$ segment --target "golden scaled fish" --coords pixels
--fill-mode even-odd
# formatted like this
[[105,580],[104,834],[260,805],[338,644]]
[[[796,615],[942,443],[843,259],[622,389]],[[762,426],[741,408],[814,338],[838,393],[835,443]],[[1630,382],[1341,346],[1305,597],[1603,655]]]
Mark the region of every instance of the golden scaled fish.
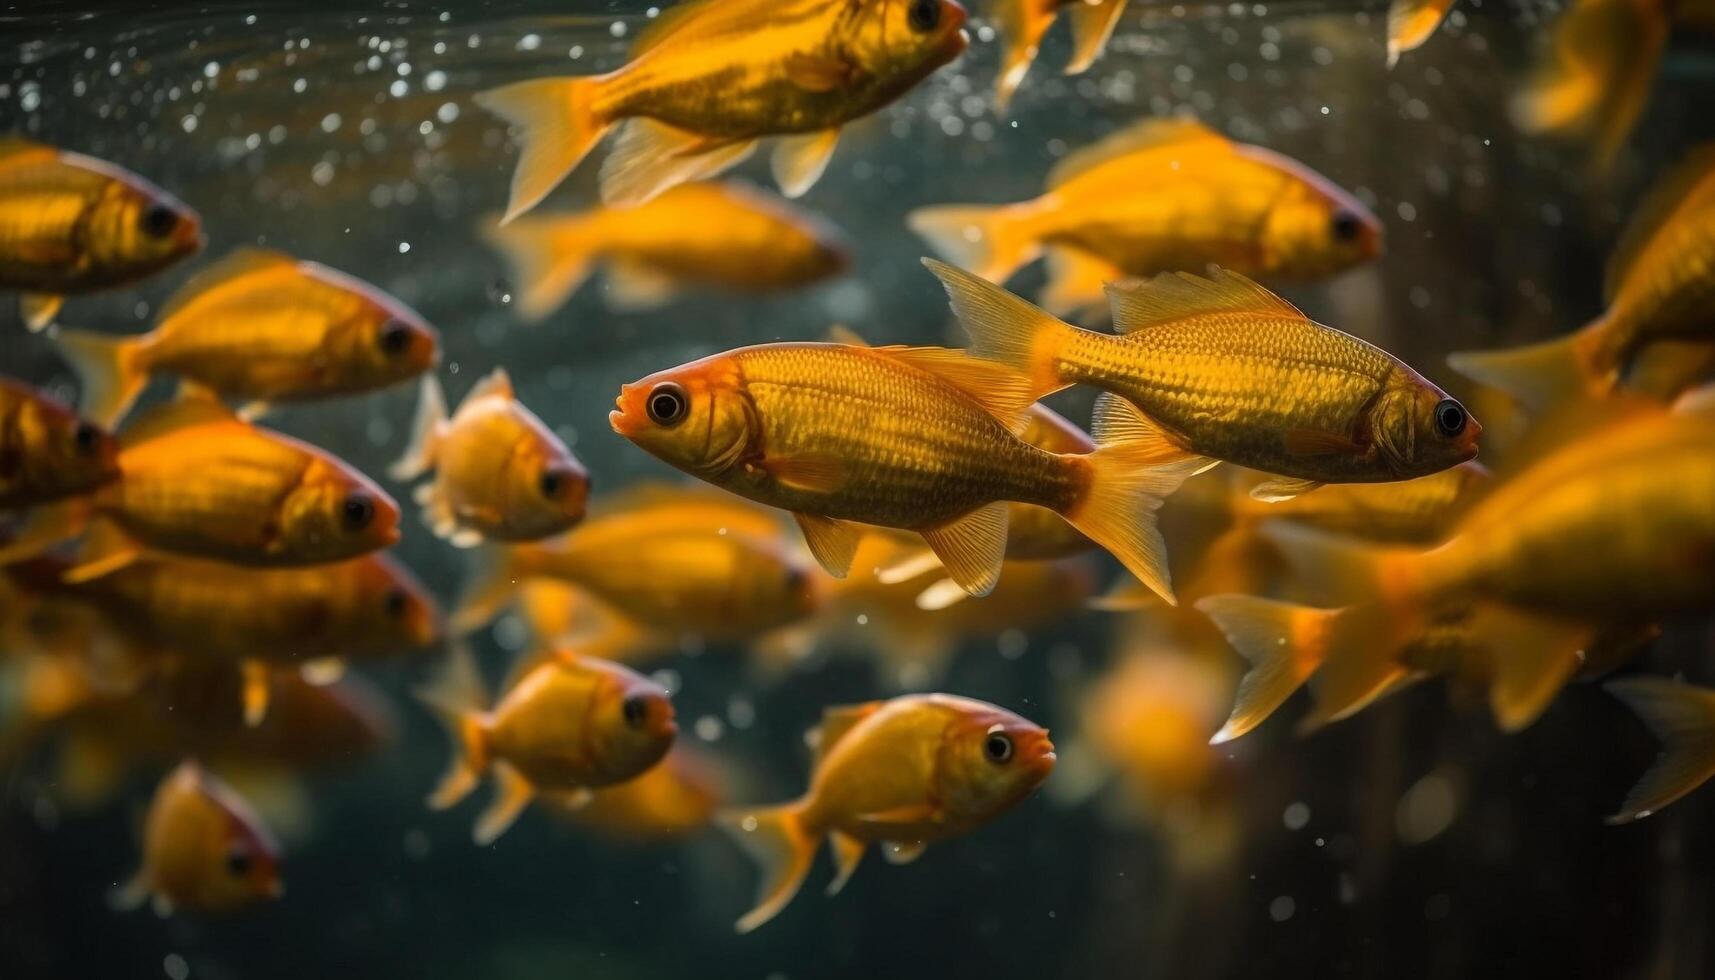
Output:
[[1213,278],[1169,272],[1135,286],[1110,288],[1117,336],[1078,329],[971,273],[925,259],[946,287],[955,312],[972,339],[972,351],[1025,372],[1037,393],[1080,383],[1104,389],[1098,406],[1111,420],[1115,396],[1136,407],[1127,434],[1159,461],[1207,465],[1224,460],[1274,475],[1252,491],[1262,500],[1286,499],[1326,483],[1388,482],[1426,475],[1476,457],[1480,426],[1460,404],[1401,361],[1360,339],[1312,321],[1286,301],[1237,273],[1217,269]]
[[1007,710],[985,702],[944,694],[923,694],[827,710],[815,737],[816,757],[809,789],[797,800],[781,805],[721,815],[721,822],[760,865],[762,878],[757,906],[738,920],[737,931],[746,934],[773,918],[797,893],[824,838],[833,848],[837,872],[828,892],[835,895],[849,879],[869,846],[878,843],[890,864],[914,861],[929,844],[966,834],[1010,809],[1036,790],[1052,771],[1056,757],[1046,730]]
[[1391,68],[1397,64],[1402,54],[1419,48],[1436,32],[1453,5],[1453,0],[1391,0],[1387,20],[1387,65]]
[[134,908],[148,899],[163,916],[177,909],[213,914],[229,912],[257,902],[278,898],[283,892],[279,847],[246,801],[193,761],[184,762],[164,779],[156,792],[145,819],[142,869],[113,896],[116,906]]
[[0,511],[30,507],[88,493],[118,477],[118,443],[102,428],[81,418],[57,400],[21,382],[0,376]]
[[480,677],[467,652],[455,648],[446,669],[432,687],[419,693],[447,728],[455,745],[455,759],[428,802],[432,809],[448,809],[474,790],[485,773],[493,773],[497,785],[494,798],[474,825],[473,840],[487,846],[505,832],[537,794],[556,794],[562,805],[575,807],[587,804],[594,790],[632,780],[664,758],[677,736],[673,708],[666,692],[658,685],[620,665],[561,651],[531,669],[489,709]]
[[538,322],[557,310],[600,264],[606,269],[608,306],[621,311],[658,307],[685,289],[708,286],[742,294],[760,294],[803,286],[840,274],[850,265],[850,248],[843,234],[826,221],[741,182],[695,182],[674,186],[646,203],[630,208],[598,207],[585,212],[537,215],[482,229],[485,238],[506,258],[517,293],[516,310],[525,321]]
[[1382,251],[1383,227],[1368,208],[1326,178],[1294,160],[1260,147],[1237,143],[1189,118],[1148,119],[1064,158],[1050,174],[1046,193],[1032,200],[996,206],[938,206],[912,212],[907,223],[948,261],[994,283],[1004,283],[1016,270],[1046,252],[1050,273],[1041,300],[1051,311],[1070,316],[1102,303],[1105,282],[1183,270],[1201,271],[1210,264],[1268,281],[1299,281],[1328,277],[1376,257]]
[[1635,676],[1609,682],[1604,687],[1633,711],[1662,744],[1661,755],[1630,791],[1618,812],[1607,821],[1618,825],[1651,816],[1702,785],[1715,773],[1715,690],[1661,677]]
[[244,422],[217,401],[195,395],[163,406],[121,432],[120,478],[84,498],[73,499],[44,514],[0,553],[0,561],[18,559],[90,527],[78,567],[67,574],[76,581],[121,568],[149,551],[262,567],[305,566],[340,560],[389,546],[398,540],[398,507],[384,491],[345,463],[304,443]]
[[[1635,379],[1652,389],[1649,379],[1660,370],[1635,371],[1650,345],[1669,342],[1673,363],[1706,365],[1715,342],[1715,219],[1715,143],[1698,148],[1663,176],[1640,204],[1609,260],[1604,290],[1608,308],[1598,319],[1572,334],[1529,346],[1499,351],[1455,353],[1448,360],[1455,369],[1473,379],[1508,392],[1533,409],[1543,410],[1571,397],[1598,398]],[[1686,351],[1685,344],[1697,344],[1697,350]]]
[[1128,404],[1116,403],[1101,447],[1089,454],[1054,454],[1031,445],[1014,434],[1033,396],[1023,378],[998,365],[945,349],[787,343],[741,348],[657,373],[623,387],[610,420],[615,430],[655,456],[723,489],[794,513],[814,557],[836,578],[845,576],[864,524],[918,532],[960,586],[975,596],[988,593],[996,584],[1005,552],[1009,501],[1052,509],[1164,596],[1171,595],[1154,510],[1201,461],[1160,460],[1149,444],[1129,438],[1139,427]]
[[572,819],[579,825],[609,839],[629,843],[671,840],[687,837],[709,825],[726,796],[719,770],[714,760],[682,744],[674,746],[661,761],[633,780],[593,791],[587,804],[568,811]]
[[533,541],[565,531],[582,520],[589,492],[589,473],[564,443],[518,399],[506,370],[497,369],[474,386],[449,418],[440,384],[432,376],[424,378],[411,445],[389,473],[396,480],[409,481],[433,470],[433,479],[418,488],[416,497],[433,532],[463,548],[486,541]]
[[820,177],[832,154],[843,126],[892,102],[966,49],[965,9],[952,0],[694,0],[671,9],[637,41],[627,65],[601,76],[535,79],[480,93],[476,103],[511,123],[522,148],[504,221],[509,221],[536,205],[574,168],[610,127],[625,120],[625,129],[600,170],[602,198],[609,205],[637,205],[679,183],[714,176],[746,158],[761,138],[781,137],[771,158],[775,179],[786,197],[799,197]]
[[145,278],[200,250],[205,242],[198,214],[143,178],[106,162],[11,136],[0,136],[0,288],[21,291],[24,322],[33,330],[43,329],[56,316],[66,294],[80,294],[127,285]]
[[255,417],[271,402],[303,400],[370,391],[422,374],[438,361],[439,342],[436,330],[406,305],[369,284],[323,266],[274,251],[244,248],[196,274],[160,309],[154,330],[142,336],[115,336],[61,329],[55,336],[62,353],[81,377],[85,411],[102,424],[116,424],[152,377],[174,376],[223,396],[247,403],[246,416]]
[[995,97],[997,108],[1005,109],[1036,57],[1042,39],[1058,17],[1064,12],[1070,24],[1073,53],[1064,70],[1068,76],[1086,71],[1100,55],[1125,9],[1127,0],[992,0],[988,12],[1005,40],[1000,73],[996,86]]

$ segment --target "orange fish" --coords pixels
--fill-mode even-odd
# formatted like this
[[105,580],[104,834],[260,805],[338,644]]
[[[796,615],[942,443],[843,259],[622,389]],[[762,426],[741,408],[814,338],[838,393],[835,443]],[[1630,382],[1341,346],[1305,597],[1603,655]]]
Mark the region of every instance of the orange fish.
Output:
[[966,48],[965,9],[952,0],[697,0],[672,8],[636,42],[630,62],[609,74],[591,77],[535,79],[478,94],[477,103],[512,124],[522,148],[504,223],[531,209],[566,176],[613,125],[628,120],[620,140],[601,168],[602,198],[609,205],[639,204],[677,184],[715,175],[746,159],[761,138],[781,137],[772,158],[775,179],[786,197],[798,197],[818,180],[832,154],[843,125],[889,104]]
[[278,846],[250,807],[236,792],[189,760],[170,773],[157,790],[145,820],[142,869],[114,895],[115,905],[131,909],[151,899],[158,913],[165,915],[179,908],[205,913],[229,912],[260,901],[277,898],[283,893]]
[[1390,68],[1396,65],[1402,53],[1417,49],[1431,37],[1446,17],[1453,4],[1453,0],[1391,0],[1387,21],[1387,63]]
[[996,108],[1005,109],[1036,57],[1041,40],[1061,12],[1066,12],[1071,25],[1073,53],[1064,70],[1068,76],[1083,73],[1099,57],[1126,6],[1126,0],[993,0],[989,9],[996,27],[1005,37],[1005,48],[995,94]]
[[645,204],[630,208],[602,207],[579,213],[532,216],[497,228],[484,228],[485,237],[507,258],[518,293],[517,310],[526,321],[540,321],[562,305],[600,263],[606,267],[608,306],[625,311],[659,306],[687,288],[708,285],[743,294],[759,294],[803,286],[841,273],[851,263],[845,238],[826,221],[788,206],[785,202],[740,182],[699,182],[675,186]]
[[587,805],[594,790],[633,780],[664,757],[678,735],[671,702],[662,687],[621,666],[565,652],[549,658],[528,671],[488,710],[480,676],[468,653],[455,648],[446,669],[432,687],[420,692],[425,702],[437,713],[456,745],[456,755],[446,775],[429,799],[432,810],[450,808],[474,790],[485,772],[493,772],[497,782],[496,796],[474,825],[473,838],[479,845],[488,845],[506,831],[537,794],[556,794],[564,806]]
[[569,811],[576,823],[609,838],[626,842],[669,840],[688,836],[707,826],[726,797],[717,767],[711,759],[682,744],[669,751],[665,758],[636,778],[617,785],[595,790],[587,804]]
[[532,541],[565,531],[582,520],[590,486],[587,471],[562,441],[518,400],[506,370],[497,369],[474,386],[449,419],[439,383],[432,376],[424,378],[411,445],[389,473],[396,480],[411,480],[433,469],[435,478],[418,489],[416,496],[434,533],[461,547],[471,547],[485,540]]
[[943,694],[925,694],[828,710],[815,737],[817,755],[809,789],[800,799],[781,805],[721,815],[721,822],[761,866],[762,879],[757,906],[737,921],[737,931],[747,933],[773,918],[796,895],[823,839],[829,840],[838,871],[828,893],[837,893],[852,875],[869,845],[880,844],[890,864],[914,861],[929,844],[966,834],[1010,809],[1036,790],[1052,771],[1056,758],[1046,730],[1004,709],[984,702]]
[[91,492],[118,477],[118,446],[111,436],[94,424],[83,420],[56,400],[20,382],[0,376],[0,510],[29,507]]
[[125,337],[61,330],[55,339],[83,382],[85,408],[94,419],[110,426],[118,421],[152,377],[175,376],[211,390],[222,397],[247,402],[247,418],[261,413],[269,402],[302,400],[371,391],[428,371],[438,359],[438,334],[418,314],[372,285],[323,266],[269,250],[252,248],[240,250],[193,276],[160,310],[155,329],[143,336]]
[[145,278],[200,250],[205,243],[198,214],[143,178],[106,162],[10,136],[0,137],[0,288],[22,291],[21,310],[31,330],[44,329],[58,311],[66,294],[79,294],[127,285]]

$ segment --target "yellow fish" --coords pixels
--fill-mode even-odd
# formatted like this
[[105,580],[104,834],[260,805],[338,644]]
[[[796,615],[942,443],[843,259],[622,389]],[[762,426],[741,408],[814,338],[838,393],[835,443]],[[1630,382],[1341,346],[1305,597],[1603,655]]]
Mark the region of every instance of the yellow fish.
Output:
[[1715,691],[1664,678],[1638,676],[1612,681],[1604,687],[1632,709],[1662,743],[1662,754],[1628,794],[1618,813],[1609,819],[1610,824],[1621,824],[1651,816],[1701,785],[1715,774]]
[[1288,500],[1270,503],[1258,500],[1240,487],[1235,492],[1232,507],[1235,520],[1251,529],[1260,521],[1278,520],[1378,543],[1436,544],[1443,540],[1460,514],[1494,483],[1489,470],[1473,460],[1415,479],[1386,483],[1330,484]]
[[683,745],[676,745],[661,761],[633,780],[594,791],[588,803],[569,812],[574,822],[607,838],[627,842],[648,842],[686,837],[706,827],[726,798],[719,771],[712,759]]
[[540,321],[560,307],[600,263],[606,267],[608,306],[630,311],[660,305],[687,288],[708,285],[743,294],[758,294],[798,287],[840,274],[850,265],[850,249],[841,233],[825,221],[740,182],[699,182],[674,186],[649,202],[630,208],[599,207],[580,213],[533,216],[482,232],[507,260],[518,292],[517,310],[526,321]]
[[113,896],[116,906],[133,909],[149,899],[163,916],[178,908],[205,913],[229,912],[255,902],[277,898],[282,894],[279,847],[247,802],[194,762],[186,761],[168,775],[157,790],[145,819],[142,869]]
[[118,443],[100,427],[82,419],[58,401],[18,381],[0,376],[0,511],[29,507],[91,492],[118,477]]
[[719,174],[749,156],[760,138],[781,137],[771,160],[776,181],[787,198],[799,196],[817,181],[830,159],[843,125],[889,104],[966,48],[965,9],[952,0],[695,0],[668,11],[634,46],[631,62],[608,74],[592,77],[535,79],[478,94],[477,103],[512,124],[522,149],[504,222],[530,210],[570,172],[612,125],[629,120],[601,171],[602,199],[610,205],[639,204],[676,184]]
[[1391,68],[1397,64],[1402,53],[1417,49],[1433,35],[1446,17],[1453,4],[1453,0],[1390,0],[1387,23],[1387,65]]
[[1126,0],[992,0],[989,10],[998,31],[1006,37],[995,95],[996,108],[1005,109],[1035,59],[1042,38],[1062,12],[1066,12],[1071,26],[1073,53],[1064,70],[1067,75],[1081,74],[1100,56],[1126,7]]
[[502,367],[476,383],[449,419],[440,385],[432,376],[424,378],[411,445],[389,472],[394,479],[408,481],[434,470],[434,479],[418,488],[416,497],[433,532],[463,548],[486,541],[533,541],[563,532],[582,520],[589,491],[589,474],[567,446],[518,400],[507,373]]
[[155,329],[143,336],[121,337],[61,329],[55,340],[83,382],[85,408],[94,419],[110,425],[118,421],[152,377],[175,376],[229,398],[251,403],[245,414],[252,417],[273,403],[370,391],[413,377],[431,368],[438,361],[438,333],[415,312],[374,286],[312,262],[300,261],[279,252],[244,248],[194,276],[160,309]]
[[0,136],[0,288],[22,291],[21,310],[31,330],[44,329],[58,311],[66,294],[79,294],[127,285],[145,278],[200,250],[205,241],[197,213],[143,178],[106,162],[11,136]]
[[1383,229],[1377,218],[1349,193],[1296,161],[1263,148],[1235,142],[1189,118],[1148,119],[1064,158],[1050,174],[1046,194],[1031,200],[1006,205],[932,207],[912,212],[907,223],[947,260],[991,282],[1002,283],[1019,268],[1047,252],[1050,276],[1041,301],[1052,311],[1068,316],[1102,302],[1104,282],[1174,271],[1201,271],[1211,263],[1254,278],[1295,281],[1328,277],[1376,257],[1382,251]]
[[837,874],[828,891],[836,894],[851,877],[869,844],[880,844],[890,864],[914,861],[929,844],[965,834],[1005,812],[1036,790],[1052,771],[1056,758],[1046,730],[1007,710],[985,702],[943,694],[925,694],[828,710],[815,737],[817,755],[809,789],[800,799],[782,805],[722,815],[722,822],[763,869],[757,906],[738,920],[737,931],[747,933],[773,918],[797,892],[824,837],[834,850]]

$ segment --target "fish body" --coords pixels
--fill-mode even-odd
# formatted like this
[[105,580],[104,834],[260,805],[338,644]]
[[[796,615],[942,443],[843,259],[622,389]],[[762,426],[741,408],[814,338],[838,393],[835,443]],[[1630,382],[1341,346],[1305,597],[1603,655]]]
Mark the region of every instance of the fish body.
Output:
[[160,912],[182,909],[205,913],[230,912],[250,904],[279,897],[282,892],[279,847],[247,803],[232,790],[194,762],[185,762],[167,776],[155,793],[145,820],[142,870],[115,896],[120,905],[134,906],[152,898]]
[[98,426],[83,420],[57,401],[20,382],[0,376],[0,511],[39,505],[90,492],[118,477],[118,443]]
[[630,781],[596,790],[586,805],[569,811],[574,822],[609,838],[629,842],[668,840],[686,837],[706,827],[724,801],[725,791],[712,760],[683,746],[675,746],[662,761]]
[[1241,489],[1234,494],[1233,509],[1240,521],[1280,520],[1377,543],[1434,544],[1444,539],[1458,518],[1495,481],[1487,469],[1473,460],[1419,478],[1389,483],[1329,484],[1288,500],[1272,502],[1260,501]]

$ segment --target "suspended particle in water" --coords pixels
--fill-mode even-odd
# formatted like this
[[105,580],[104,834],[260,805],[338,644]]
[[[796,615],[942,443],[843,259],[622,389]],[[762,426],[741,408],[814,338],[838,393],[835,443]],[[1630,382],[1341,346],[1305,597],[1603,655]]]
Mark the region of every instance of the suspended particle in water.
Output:
[[504,278],[498,277],[489,282],[486,292],[488,297],[491,302],[501,306],[509,306],[513,300],[513,292],[511,284]]

